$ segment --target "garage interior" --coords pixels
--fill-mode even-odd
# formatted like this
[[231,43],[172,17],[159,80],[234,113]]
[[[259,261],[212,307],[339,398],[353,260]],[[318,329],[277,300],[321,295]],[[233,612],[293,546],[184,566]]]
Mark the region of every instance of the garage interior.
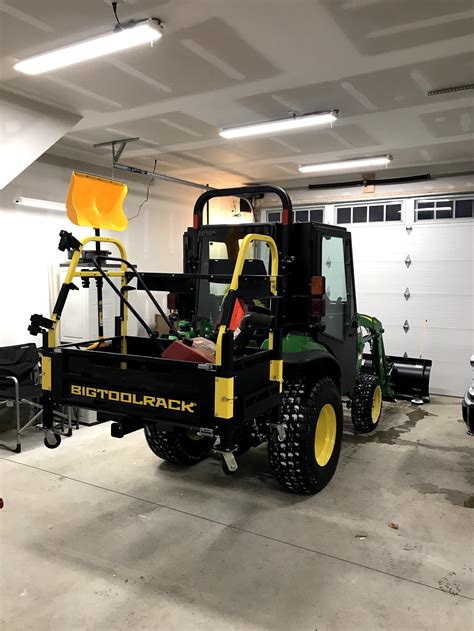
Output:
[[[474,319],[474,13],[472,0],[228,0],[120,0],[8,0],[0,3],[0,223],[3,293],[0,314],[0,414],[1,575],[0,620],[5,629],[218,629],[338,629],[474,629],[473,535]],[[213,300],[209,328],[195,326],[207,290]],[[95,237],[74,278],[67,273],[84,239]],[[149,29],[142,43],[113,44],[141,29]],[[178,463],[183,437],[193,455]],[[196,405],[201,423],[181,418]],[[121,276],[125,258],[137,268],[136,290],[131,267]],[[92,54],[104,34],[111,49]],[[13,374],[19,379],[21,405],[17,405]],[[128,338],[120,328],[129,310]],[[202,198],[202,217],[192,210]],[[123,242],[119,261],[114,245]]]

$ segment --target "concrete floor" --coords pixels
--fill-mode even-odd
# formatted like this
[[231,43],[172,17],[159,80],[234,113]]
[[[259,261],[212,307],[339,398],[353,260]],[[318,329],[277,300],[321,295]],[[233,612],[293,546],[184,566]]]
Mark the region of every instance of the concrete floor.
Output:
[[[271,476],[264,447],[242,456],[238,474],[227,478],[214,458],[183,471],[158,460],[147,447],[141,431],[120,440],[110,438],[108,425],[81,429],[54,451],[43,448],[40,435],[33,432],[22,455],[1,453],[1,493],[6,505],[0,513],[2,556],[0,596],[0,618],[5,629],[42,631],[160,629],[185,631],[197,629],[236,630],[278,629],[305,630],[438,629],[463,630],[473,629],[473,510],[472,460],[474,438],[466,435],[458,400],[434,396],[431,404],[418,409],[409,403],[385,404],[382,424],[374,435],[354,436],[346,418],[345,441],[338,470],[331,484],[316,497],[297,497],[281,491]],[[397,522],[399,529],[389,528],[388,522]]]

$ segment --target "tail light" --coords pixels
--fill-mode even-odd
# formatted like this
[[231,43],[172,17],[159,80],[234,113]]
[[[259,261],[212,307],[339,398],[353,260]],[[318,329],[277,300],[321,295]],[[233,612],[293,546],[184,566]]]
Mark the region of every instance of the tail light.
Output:
[[325,276],[311,276],[311,318],[321,319],[325,314],[325,301],[324,297],[326,288],[325,285]]
[[311,316],[314,318],[320,318],[324,317],[325,313],[325,301],[323,297],[312,297],[311,302]]

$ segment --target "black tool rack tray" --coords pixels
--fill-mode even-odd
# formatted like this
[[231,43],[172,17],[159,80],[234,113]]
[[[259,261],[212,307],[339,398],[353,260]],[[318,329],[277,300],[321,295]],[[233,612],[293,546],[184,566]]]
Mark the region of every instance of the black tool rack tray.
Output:
[[[280,401],[279,382],[269,380],[272,351],[248,347],[234,356],[233,365],[234,389],[234,416],[230,419],[216,418],[214,412],[214,404],[216,369],[214,365],[160,358],[158,350],[150,338],[128,336],[126,340],[127,354],[121,353],[122,337],[116,336],[103,340],[110,345],[100,350],[87,350],[76,345],[60,345],[52,351],[52,401],[58,405],[71,405],[99,411],[102,419],[115,420],[121,417],[140,417],[145,421],[157,421],[165,430],[177,426],[193,430],[205,428],[218,432],[222,425],[233,425],[234,429],[252,420],[268,410],[277,407]],[[166,349],[173,341],[160,337],[160,342]],[[83,346],[90,345],[93,341],[83,342]]]

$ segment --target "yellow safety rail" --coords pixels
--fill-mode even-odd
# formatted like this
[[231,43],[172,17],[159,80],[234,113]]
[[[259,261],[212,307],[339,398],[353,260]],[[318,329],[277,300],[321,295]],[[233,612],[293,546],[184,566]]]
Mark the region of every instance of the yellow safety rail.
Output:
[[[77,267],[83,250],[86,245],[91,242],[112,243],[119,249],[121,259],[127,259],[127,254],[125,246],[119,240],[112,237],[95,236],[91,236],[83,239],[79,248],[74,252],[63,284],[68,284],[72,283],[73,279],[79,277],[98,277],[102,275],[97,271],[77,271]],[[52,312],[51,319],[54,323],[48,334],[48,347],[51,348],[55,347],[57,343],[56,334],[57,325],[59,321],[58,313]],[[128,311],[127,307],[124,303],[123,308],[123,319],[121,325],[122,349],[122,353],[126,353],[126,342]],[[126,275],[127,267],[126,263],[121,263],[120,271],[109,271],[106,275],[117,277],[121,277],[121,288],[125,287],[127,283]]]
[[[252,243],[258,241],[267,243],[270,249],[271,256],[270,279],[270,287],[273,294],[277,296],[277,281],[279,261],[277,246],[273,238],[267,235],[253,234],[249,234],[244,237],[240,246],[229,289],[234,291],[238,289],[239,285],[239,280],[242,273],[246,258],[247,251]],[[218,336],[216,346],[216,365],[220,366],[222,358],[222,337],[228,328],[223,323],[219,328]]]
[[[277,296],[277,282],[279,262],[278,250],[274,239],[268,235],[248,234],[243,239],[240,245],[229,290],[237,291],[239,287],[239,281],[242,274],[248,250],[251,244],[258,241],[266,243],[269,247],[271,255],[270,278],[270,288],[273,295]],[[216,417],[228,419],[233,418],[234,408],[234,377],[215,377],[215,394],[214,405]],[[280,391],[282,388],[282,372],[283,360],[270,360],[270,380],[280,381]],[[223,337],[227,330],[227,324],[220,324],[216,346],[216,366],[222,366],[222,343]],[[273,333],[270,333],[269,348],[273,349]]]

